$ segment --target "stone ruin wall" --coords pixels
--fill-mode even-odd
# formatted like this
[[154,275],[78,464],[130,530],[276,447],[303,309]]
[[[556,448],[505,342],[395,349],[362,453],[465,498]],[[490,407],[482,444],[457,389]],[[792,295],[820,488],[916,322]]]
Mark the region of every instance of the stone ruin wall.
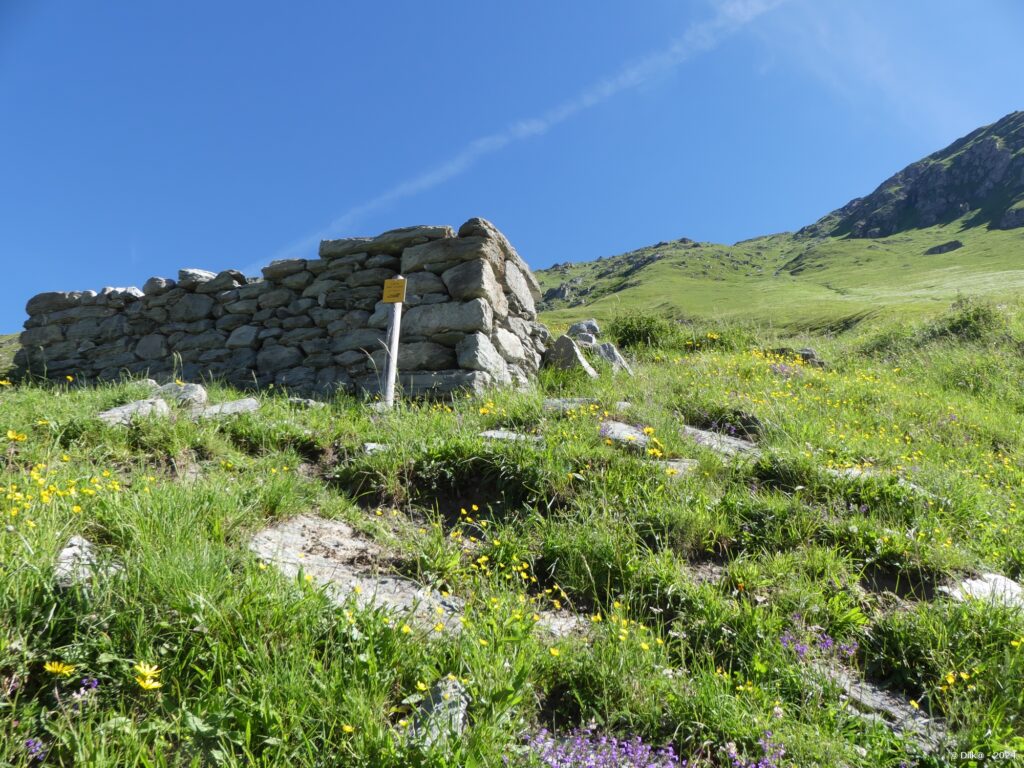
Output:
[[381,302],[384,281],[401,273],[408,281],[399,346],[399,385],[408,395],[445,394],[458,390],[508,384],[524,385],[537,371],[549,337],[546,328],[536,321],[535,302],[541,295],[532,272],[503,235],[485,219],[468,220],[457,233],[449,226],[419,226],[388,231],[376,237],[321,241],[319,258],[276,261],[263,269],[263,279],[248,278],[233,269],[215,274],[195,269],[181,270],[177,280],[150,278],[143,288],[105,288],[101,291],[43,293],[30,299],[16,363],[27,374],[58,378],[71,374],[80,380],[115,380],[125,375],[145,375],[164,381],[176,376],[186,380],[218,379],[240,387],[282,386],[299,393],[329,394],[337,390],[376,392],[382,387],[389,306]]

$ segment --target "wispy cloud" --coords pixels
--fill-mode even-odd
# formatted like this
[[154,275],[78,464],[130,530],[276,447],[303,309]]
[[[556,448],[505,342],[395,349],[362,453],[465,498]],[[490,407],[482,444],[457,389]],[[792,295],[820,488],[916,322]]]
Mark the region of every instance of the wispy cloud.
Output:
[[350,208],[323,228],[280,250],[274,258],[284,258],[306,253],[322,239],[330,235],[343,235],[367,215],[397,201],[408,198],[436,187],[464,173],[483,157],[497,152],[514,143],[546,134],[553,128],[575,116],[607,101],[622,92],[636,88],[698,55],[714,48],[721,40],[786,0],[719,0],[713,3],[715,12],[711,18],[693,24],[668,46],[624,66],[616,73],[589,85],[578,93],[539,115],[515,121],[501,130],[474,140],[447,160],[417,175],[402,181],[376,196]]

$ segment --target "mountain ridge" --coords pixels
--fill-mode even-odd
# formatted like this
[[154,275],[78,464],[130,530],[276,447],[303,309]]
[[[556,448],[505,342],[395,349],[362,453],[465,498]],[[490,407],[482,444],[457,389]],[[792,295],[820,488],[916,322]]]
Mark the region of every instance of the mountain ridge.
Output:
[[1024,111],[1018,111],[974,131],[894,174],[868,195],[855,199],[797,231],[758,236],[729,245],[695,241],[684,237],[585,262],[563,263],[536,272],[544,294],[540,307],[546,321],[555,323],[579,318],[583,314],[610,315],[644,306],[684,318],[742,319],[814,329],[847,325],[898,307],[901,311],[924,312],[965,292],[996,296],[1024,289]]

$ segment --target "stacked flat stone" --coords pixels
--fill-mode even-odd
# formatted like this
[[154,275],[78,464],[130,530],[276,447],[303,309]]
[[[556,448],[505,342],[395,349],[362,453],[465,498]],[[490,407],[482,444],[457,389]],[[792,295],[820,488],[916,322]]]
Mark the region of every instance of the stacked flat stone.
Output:
[[485,219],[473,218],[456,232],[449,226],[421,226],[392,230],[375,237],[321,241],[318,258],[275,261],[263,269],[262,279],[251,279],[232,269],[217,274],[197,269],[180,270],[177,281],[154,277],[138,288],[105,288],[101,291],[43,293],[30,299],[17,363],[24,371],[57,379],[70,374],[81,380],[114,380],[125,374],[165,379],[175,375],[190,381],[213,377],[241,387],[277,385],[299,392],[322,394],[337,390],[378,392],[385,367],[385,338],[391,310],[381,301],[384,281],[401,273],[408,281],[399,350],[399,384],[408,395],[445,394],[461,389],[479,390],[492,385],[524,385],[536,373],[549,338],[546,328],[537,322],[535,304],[541,291],[529,268],[501,232]]

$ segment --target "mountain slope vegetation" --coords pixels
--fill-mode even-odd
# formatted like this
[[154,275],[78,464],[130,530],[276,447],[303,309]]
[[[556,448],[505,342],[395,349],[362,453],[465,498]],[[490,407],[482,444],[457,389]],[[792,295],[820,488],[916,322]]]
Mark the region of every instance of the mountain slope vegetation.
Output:
[[775,234],[730,245],[694,242],[685,238],[594,261],[557,265],[537,273],[544,292],[544,318],[556,324],[590,314],[602,319],[638,307],[676,317],[754,322],[795,330],[841,329],[871,318],[920,316],[942,310],[960,294],[985,295],[999,301],[1013,296],[1024,287],[1024,112],[1016,112],[988,127],[982,128],[893,176],[869,196],[854,201],[796,233]]

